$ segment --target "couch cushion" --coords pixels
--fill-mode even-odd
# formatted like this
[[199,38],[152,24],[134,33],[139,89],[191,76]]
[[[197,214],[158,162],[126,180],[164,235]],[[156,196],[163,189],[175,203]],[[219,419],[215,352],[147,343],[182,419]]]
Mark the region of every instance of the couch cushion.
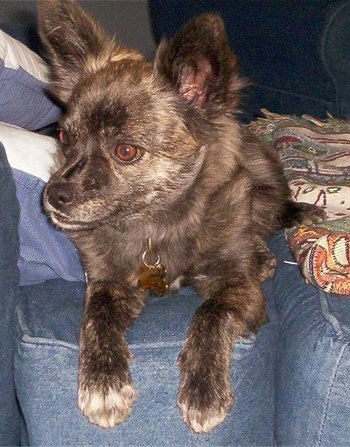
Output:
[[[179,376],[176,364],[191,316],[201,301],[191,288],[183,288],[175,295],[162,298],[151,297],[144,311],[127,333],[127,337],[134,359],[131,365],[131,371],[139,396],[131,415],[125,423],[111,430],[102,429],[90,424],[77,408],[78,336],[83,307],[83,285],[79,283],[68,283],[61,280],[52,280],[42,284],[22,288],[21,304],[18,308],[18,336],[15,374],[19,400],[25,420],[30,445],[76,445],[147,446],[262,445],[273,445],[274,389],[274,360],[278,326],[274,314],[273,303],[269,300],[270,322],[261,329],[256,337],[252,335],[237,343],[233,357],[232,377],[235,389],[236,407],[221,426],[208,435],[195,435],[183,422],[176,404],[176,398]],[[267,282],[264,287],[267,293],[271,282]]]
[[276,445],[306,445],[335,446],[348,445],[350,437],[350,390],[349,386],[350,374],[350,296],[328,294],[305,283],[287,246],[280,235],[280,239],[274,238],[271,248],[278,254],[278,266],[274,279],[274,296],[281,328],[279,340],[279,349],[276,364]]

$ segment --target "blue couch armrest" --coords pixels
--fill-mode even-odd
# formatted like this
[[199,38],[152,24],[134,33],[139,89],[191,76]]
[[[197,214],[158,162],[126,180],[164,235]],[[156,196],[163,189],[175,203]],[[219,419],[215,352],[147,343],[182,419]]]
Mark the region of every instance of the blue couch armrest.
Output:
[[[268,299],[269,324],[264,325],[259,332],[237,342],[233,355],[232,376],[236,402],[226,420],[210,434],[196,434],[189,429],[182,420],[176,401],[179,379],[177,361],[192,314],[201,301],[191,288],[183,288],[175,295],[162,298],[150,297],[145,309],[127,333],[127,340],[134,357],[131,367],[131,373],[138,391],[138,399],[129,418],[123,424],[107,430],[92,424],[82,415],[77,406],[78,346],[79,328],[83,310],[83,284],[57,280],[51,280],[43,283],[21,288],[21,302],[17,309],[17,347],[15,357],[15,374],[18,398],[24,418],[28,445],[66,445],[184,447],[255,445],[273,445],[274,405],[274,364],[278,329],[273,300]],[[264,284],[266,294],[270,296],[271,280]]]
[[280,114],[308,114],[318,117],[324,117],[328,112],[336,116],[346,118],[350,117],[350,91],[338,78],[341,74],[343,79],[349,79],[349,56],[350,2],[342,0],[306,0],[294,2],[284,2],[273,0],[256,0],[252,1],[240,0],[198,0],[194,3],[183,0],[150,0],[150,11],[154,35],[158,42],[162,36],[171,36],[191,17],[206,11],[216,11],[221,15],[225,23],[231,46],[240,59],[242,71],[252,80],[253,86],[247,94],[248,101],[245,108],[247,118],[253,118],[263,107]]

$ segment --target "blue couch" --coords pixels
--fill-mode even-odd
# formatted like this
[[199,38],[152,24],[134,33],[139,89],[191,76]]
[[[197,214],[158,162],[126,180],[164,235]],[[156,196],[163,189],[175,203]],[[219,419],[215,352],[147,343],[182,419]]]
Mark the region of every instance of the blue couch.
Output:
[[[290,445],[325,446],[350,445],[350,302],[348,297],[328,294],[306,284],[293,260],[282,231],[272,238],[269,245],[278,262],[275,276],[263,283],[268,306],[269,322],[255,335],[251,334],[237,343],[232,356],[232,377],[236,400],[235,405],[226,420],[210,434],[196,435],[182,422],[176,403],[178,372],[176,363],[190,319],[200,301],[194,290],[184,287],[176,295],[163,298],[151,297],[143,313],[128,333],[128,342],[135,357],[131,369],[140,396],[130,417],[123,425],[110,430],[101,429],[89,423],[80,413],[76,404],[79,327],[82,315],[84,282],[55,275],[23,284],[23,270],[19,262],[23,208],[16,175],[9,165],[4,148],[0,143],[0,398],[1,404],[0,445],[43,445],[184,446]],[[328,0],[291,2],[269,1],[220,1],[150,0],[150,11],[156,40],[163,34],[172,34],[187,18],[204,10],[219,10],[223,15],[233,47],[240,55],[243,71],[253,79],[252,98],[245,110],[245,119],[256,115],[262,106],[279,113],[306,113],[320,117],[329,112],[346,119],[350,114],[349,67],[346,62],[349,58],[350,2]],[[28,34],[8,29],[27,40]]]
[[269,0],[198,0],[194,2],[185,0],[150,0],[150,15],[156,40],[159,41],[162,36],[171,36],[191,17],[205,11],[216,11],[220,13],[226,25],[228,37],[232,47],[238,55],[242,70],[253,83],[245,102],[245,109],[246,118],[253,118],[264,107],[277,113],[290,114],[302,114],[307,113],[316,117],[323,117],[328,112],[335,116],[350,117],[350,89],[348,80],[349,46],[350,33],[349,20],[349,2],[344,0],[309,0],[291,1]]

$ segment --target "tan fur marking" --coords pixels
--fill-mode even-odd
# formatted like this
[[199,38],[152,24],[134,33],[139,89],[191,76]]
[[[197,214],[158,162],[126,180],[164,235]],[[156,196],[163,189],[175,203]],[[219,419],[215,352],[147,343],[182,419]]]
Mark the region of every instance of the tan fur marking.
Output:
[[142,60],[143,58],[141,55],[135,52],[131,52],[129,53],[118,53],[113,56],[112,57],[110,60],[112,62],[117,62],[125,59],[136,60]]
[[95,55],[87,56],[85,65],[88,70],[94,72],[99,70],[108,64],[112,62],[118,62],[124,60],[135,60],[135,61],[143,59],[142,55],[134,51],[130,51],[126,48],[117,48],[117,52],[113,53],[113,49],[107,46],[106,51],[101,54],[97,57]]

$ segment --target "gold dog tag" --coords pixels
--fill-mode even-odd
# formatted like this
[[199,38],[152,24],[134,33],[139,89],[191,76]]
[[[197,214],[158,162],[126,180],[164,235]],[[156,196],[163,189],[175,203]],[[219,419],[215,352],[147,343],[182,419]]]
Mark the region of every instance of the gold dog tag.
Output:
[[153,264],[148,264],[146,261],[146,256],[151,254],[152,248],[151,240],[149,238],[148,245],[148,249],[143,253],[141,266],[139,272],[138,284],[137,285],[138,289],[143,292],[147,291],[151,291],[161,296],[165,294],[168,290],[168,286],[166,280],[166,275],[167,271],[164,265],[160,261],[160,257],[157,252],[157,261]]

